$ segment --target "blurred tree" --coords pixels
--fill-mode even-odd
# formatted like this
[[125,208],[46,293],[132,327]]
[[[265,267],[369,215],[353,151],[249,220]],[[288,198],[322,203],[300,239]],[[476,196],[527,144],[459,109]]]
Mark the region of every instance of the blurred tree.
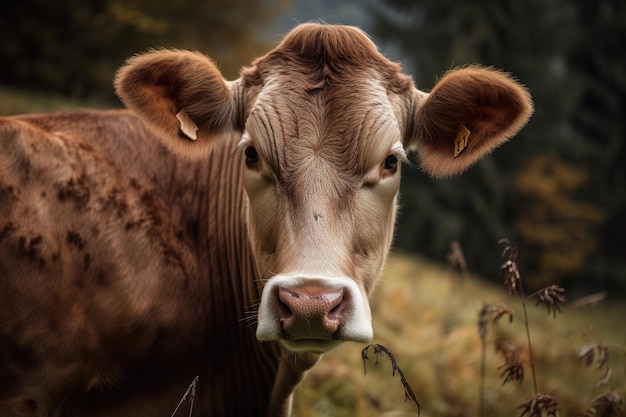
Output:
[[249,61],[252,56],[263,52],[265,39],[259,35],[260,30],[285,9],[291,0],[171,0],[163,2],[146,0],[114,0],[96,1],[62,0],[51,2],[47,0],[24,0],[19,2],[3,2],[0,8],[0,36],[3,40],[0,44],[0,77],[2,83],[32,89],[56,91],[76,98],[99,97],[112,98],[112,78],[115,71],[127,57],[151,47],[175,47],[199,50],[215,58],[227,77],[237,77],[239,67]]
[[560,282],[566,276],[575,274],[583,268],[590,255],[598,248],[597,226],[605,220],[605,212],[603,208],[589,202],[578,200],[578,192],[585,187],[590,175],[586,169],[574,166],[553,155],[547,154],[540,154],[535,157],[522,169],[516,175],[516,189],[520,194],[522,202],[518,210],[523,214],[517,217],[515,226],[521,237],[528,245],[528,252],[524,252],[524,257],[532,262],[535,273],[526,277],[526,282],[535,287],[545,287],[556,281]]
[[584,269],[587,280],[593,280],[608,288],[614,287],[618,280],[624,288],[626,283],[626,117],[626,55],[624,51],[623,42],[626,37],[626,2],[618,0],[607,1],[579,0],[578,12],[575,17],[576,35],[572,42],[573,46],[568,52],[567,61],[581,88],[570,108],[569,120],[573,130],[586,139],[587,148],[577,158],[588,165],[591,176],[587,190],[592,199],[601,203],[607,212],[606,220],[602,225],[600,238],[602,245]]
[[[557,0],[551,1],[480,0],[460,3],[452,0],[379,0],[371,8],[375,16],[373,32],[379,39],[398,46],[406,58],[420,89],[432,85],[435,77],[450,68],[468,63],[481,63],[510,71],[527,85],[533,94],[536,110],[528,126],[514,139],[460,178],[439,182],[431,181],[419,173],[404,171],[403,207],[396,245],[404,249],[415,250],[442,259],[450,241],[459,240],[466,254],[470,268],[487,276],[496,277],[497,254],[496,241],[505,235],[520,246],[520,265],[531,273],[550,273],[542,279],[562,280],[571,284],[575,278],[585,278],[585,284],[626,287],[626,149],[624,144],[626,100],[626,56],[619,45],[626,36],[626,3],[620,0]],[[560,228],[561,239],[584,249],[576,269],[554,271],[535,259],[525,259],[524,253],[541,254],[549,250],[559,250],[528,230],[547,226],[549,222],[526,216],[542,208],[554,214],[570,209],[591,221],[584,236],[568,232],[575,222]],[[587,180],[578,184],[575,192],[558,191],[558,197],[545,200],[526,187],[531,171],[539,181],[536,156],[544,151],[558,156],[558,161],[576,172],[581,169]],[[590,233],[595,233],[597,245],[586,241]],[[551,176],[556,191],[564,185]],[[591,208],[584,215],[577,211],[582,207]]]

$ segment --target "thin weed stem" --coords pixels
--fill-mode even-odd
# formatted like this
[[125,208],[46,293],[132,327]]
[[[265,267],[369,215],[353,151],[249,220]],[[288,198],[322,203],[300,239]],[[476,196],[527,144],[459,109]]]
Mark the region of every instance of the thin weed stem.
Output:
[[367,361],[369,360],[368,349],[372,346],[375,357],[374,367],[378,367],[379,357],[384,354],[388,357],[391,362],[392,368],[392,376],[395,376],[396,372],[398,373],[402,384],[404,388],[405,401],[410,400],[416,404],[418,417],[421,415],[421,406],[412,389],[408,383],[402,370],[397,364],[395,357],[386,347],[380,344],[369,344],[362,350],[361,355],[363,362],[364,375],[367,371]]
[[529,353],[529,360],[533,382],[534,392],[536,396],[539,393],[536,378],[535,365],[533,352],[530,333],[528,316],[527,311],[527,305],[522,281],[521,276],[518,281],[520,293],[520,296],[522,300],[523,309],[524,317],[524,323],[526,331],[527,340]]
[[624,381],[624,387],[626,387],[626,339],[621,349],[622,357],[621,356],[622,362],[622,366]]
[[174,417],[177,413],[182,404],[188,399],[190,403],[188,417],[191,417],[193,413],[193,408],[195,400],[196,393],[196,389],[199,378],[199,376],[196,376],[191,383],[171,415],[171,417]]
[[484,340],[485,339],[481,339],[481,347],[480,370],[479,395],[479,417],[484,417],[484,396],[485,374],[486,350],[486,344]]
[[[536,378],[536,374],[534,358],[530,334],[530,329],[527,308],[527,300],[524,292],[523,281],[517,265],[518,250],[516,246],[512,245],[508,238],[503,238],[497,243],[505,246],[500,257],[508,259],[500,268],[500,272],[504,279],[505,285],[510,295],[515,295],[518,287],[522,303],[524,316],[524,324],[526,331],[527,340],[529,355],[529,360],[532,376],[535,396],[539,395],[538,387]],[[560,288],[547,293],[550,295],[548,306],[554,311],[559,310],[556,301],[564,300],[560,294],[561,289]]]

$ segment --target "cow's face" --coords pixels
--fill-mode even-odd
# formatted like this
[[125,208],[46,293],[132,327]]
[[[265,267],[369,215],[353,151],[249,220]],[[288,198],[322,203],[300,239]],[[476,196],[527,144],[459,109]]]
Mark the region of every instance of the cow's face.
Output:
[[245,156],[244,186],[249,199],[249,233],[259,272],[264,286],[259,312],[257,336],[261,340],[281,340],[288,349],[324,351],[346,340],[366,342],[372,339],[371,315],[367,300],[390,246],[395,215],[395,203],[400,181],[400,164],[406,158],[397,118],[385,88],[370,77],[354,78],[342,84],[307,90],[305,83],[295,84],[286,76],[279,76],[264,85],[249,114],[239,149]]
[[428,94],[418,91],[397,65],[382,57],[368,38],[356,28],[307,24],[293,30],[276,49],[255,61],[236,81],[226,82],[210,60],[198,54],[182,51],[155,51],[131,59],[118,73],[115,88],[127,106],[138,112],[173,151],[186,157],[203,158],[218,141],[239,136],[238,152],[242,154],[243,183],[248,200],[248,232],[260,277],[262,297],[259,309],[257,336],[260,340],[280,341],[289,350],[323,353],[344,341],[368,342],[373,337],[368,299],[391,244],[401,164],[408,149],[417,149],[423,170],[436,177],[456,175],[514,134],[525,124],[533,110],[529,93],[507,75],[491,69],[468,67],[447,73]]

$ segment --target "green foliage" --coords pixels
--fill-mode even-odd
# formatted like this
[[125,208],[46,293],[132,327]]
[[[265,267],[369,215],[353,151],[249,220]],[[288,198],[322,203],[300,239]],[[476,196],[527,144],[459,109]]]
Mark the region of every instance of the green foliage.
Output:
[[[562,162],[581,171],[588,180],[569,193],[570,202],[595,207],[603,212],[601,221],[597,215],[581,236],[568,232],[577,220],[552,232],[561,233],[555,242],[570,240],[569,247],[579,244],[584,247],[584,261],[573,268],[552,268],[541,262],[519,259],[529,275],[544,274],[547,281],[572,284],[574,279],[586,286],[626,288],[626,146],[626,133],[626,58],[620,41],[626,38],[626,3],[618,0],[543,1],[487,0],[460,2],[449,0],[381,0],[372,10],[375,15],[373,31],[378,38],[397,47],[420,88],[432,87],[436,77],[451,68],[469,63],[478,63],[508,70],[527,85],[533,95],[536,111],[527,127],[514,139],[460,178],[441,182],[430,181],[419,172],[405,172],[402,194],[403,208],[396,245],[407,250],[415,250],[442,259],[450,241],[459,240],[465,251],[469,265],[484,275],[494,277],[493,258],[484,255],[494,249],[498,236],[506,235],[519,242],[522,253],[539,253],[546,249],[545,240],[536,237],[547,230],[529,233],[529,227],[547,227],[549,222],[529,224],[520,219],[543,208],[557,212],[556,199],[545,201],[524,189],[516,178],[528,174],[542,153],[557,155]],[[584,242],[592,233],[595,243]],[[554,255],[558,249],[556,244],[549,249]]]
[[145,0],[116,0],[94,1],[66,0],[53,1],[43,0],[24,0],[17,2],[3,3],[0,10],[0,60],[0,77],[2,83],[24,88],[54,91],[76,98],[90,97],[112,99],[112,75],[127,57],[152,47],[176,47],[200,50],[215,58],[227,76],[236,77],[240,66],[248,63],[251,58],[264,50],[264,39],[259,34],[259,28],[268,23],[287,6],[289,0],[220,0],[216,1],[186,0],[153,1]]

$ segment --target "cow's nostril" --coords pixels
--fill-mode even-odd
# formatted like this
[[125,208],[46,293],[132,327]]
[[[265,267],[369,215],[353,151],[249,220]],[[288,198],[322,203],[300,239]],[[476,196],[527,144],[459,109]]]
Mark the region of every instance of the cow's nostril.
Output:
[[287,319],[293,316],[293,312],[291,308],[289,307],[288,300],[285,299],[282,294],[279,293],[278,299],[276,305],[276,312],[277,318],[282,319]]
[[343,292],[335,293],[335,297],[332,298],[329,306],[330,308],[326,315],[326,319],[334,321],[341,321],[343,317],[344,311],[344,296]]
[[337,321],[341,319],[343,315],[343,301],[342,299],[339,303],[330,309],[327,315],[328,320],[333,320]]

